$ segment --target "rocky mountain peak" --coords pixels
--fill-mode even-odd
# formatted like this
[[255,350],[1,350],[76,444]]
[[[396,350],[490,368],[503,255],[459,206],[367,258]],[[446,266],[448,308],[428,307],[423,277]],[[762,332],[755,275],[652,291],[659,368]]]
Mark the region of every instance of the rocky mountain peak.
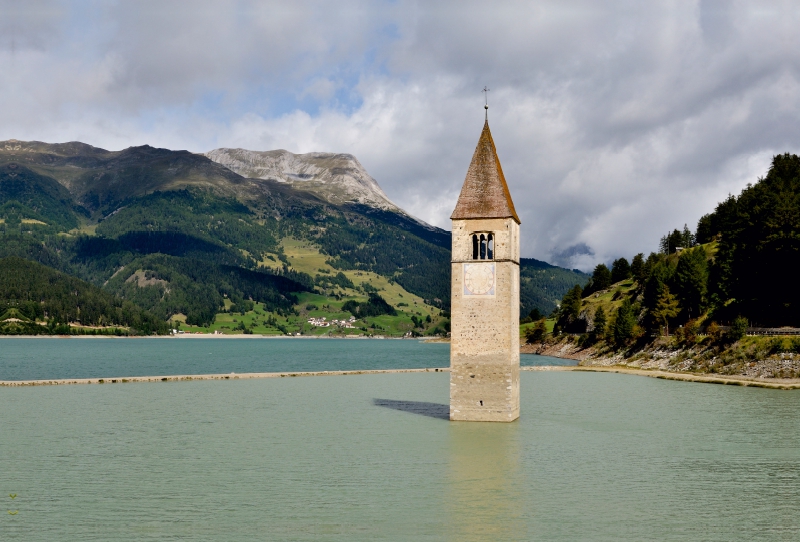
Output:
[[244,177],[270,180],[289,184],[294,188],[311,192],[334,204],[355,203],[366,205],[380,209],[406,214],[388,198],[375,179],[371,177],[357,159],[352,154],[318,152],[295,154],[282,149],[269,151],[253,151],[242,149],[219,148],[206,153],[206,157]]

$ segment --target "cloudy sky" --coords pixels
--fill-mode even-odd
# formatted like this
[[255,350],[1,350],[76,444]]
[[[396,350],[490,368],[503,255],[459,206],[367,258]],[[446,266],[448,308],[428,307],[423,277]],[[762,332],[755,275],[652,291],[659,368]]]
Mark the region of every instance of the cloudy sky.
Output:
[[397,204],[430,223],[446,228],[483,122],[483,86],[489,85],[490,123],[510,189],[522,221],[523,255],[587,270],[600,261],[656,250],[660,236],[711,211],[719,200],[764,176],[774,153],[800,152],[800,2],[675,1],[515,1],[256,2],[238,1],[80,1],[0,0],[0,138],[57,142],[76,140],[113,150],[142,144],[201,152],[220,147],[353,153]]

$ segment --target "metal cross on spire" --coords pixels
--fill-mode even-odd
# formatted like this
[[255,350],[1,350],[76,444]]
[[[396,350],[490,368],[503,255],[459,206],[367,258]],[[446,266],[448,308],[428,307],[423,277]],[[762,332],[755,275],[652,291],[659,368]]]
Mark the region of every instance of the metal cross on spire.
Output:
[[486,85],[482,91],[485,95],[485,118],[488,123],[488,93],[490,90]]

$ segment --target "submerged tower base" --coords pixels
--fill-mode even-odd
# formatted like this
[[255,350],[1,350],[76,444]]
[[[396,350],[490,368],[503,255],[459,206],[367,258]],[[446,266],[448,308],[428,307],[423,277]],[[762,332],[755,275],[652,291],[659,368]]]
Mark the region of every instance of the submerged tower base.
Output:
[[471,356],[464,359],[451,361],[450,419],[456,421],[475,421],[510,422],[519,418],[520,411],[519,402],[519,362],[511,363],[507,360],[494,359],[490,356]]

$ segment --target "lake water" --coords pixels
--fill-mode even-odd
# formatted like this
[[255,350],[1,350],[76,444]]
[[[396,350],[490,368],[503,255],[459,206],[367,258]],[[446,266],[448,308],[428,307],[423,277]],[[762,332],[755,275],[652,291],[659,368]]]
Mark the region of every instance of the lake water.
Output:
[[[387,374],[273,379],[0,388],[0,500],[0,541],[303,540],[626,540],[800,540],[800,393],[669,381],[625,375],[587,373],[523,372],[520,421],[508,425],[447,422],[448,375],[439,373]],[[346,341],[370,360],[388,358],[384,350],[404,341]],[[408,343],[407,348],[429,349],[433,358],[445,346]],[[282,341],[296,345],[298,356],[322,343]],[[69,343],[84,348],[82,341],[42,341],[31,346]],[[234,357],[240,341],[223,341]],[[140,341],[118,341],[135,350]]]
[[[171,338],[114,339],[110,338],[32,338],[0,338],[0,380],[34,380],[84,378],[261,372],[298,372],[305,371],[431,368],[449,366],[449,343],[423,343],[417,340],[338,339],[188,338]],[[576,362],[544,356],[522,355],[521,364],[526,365],[562,365]]]

